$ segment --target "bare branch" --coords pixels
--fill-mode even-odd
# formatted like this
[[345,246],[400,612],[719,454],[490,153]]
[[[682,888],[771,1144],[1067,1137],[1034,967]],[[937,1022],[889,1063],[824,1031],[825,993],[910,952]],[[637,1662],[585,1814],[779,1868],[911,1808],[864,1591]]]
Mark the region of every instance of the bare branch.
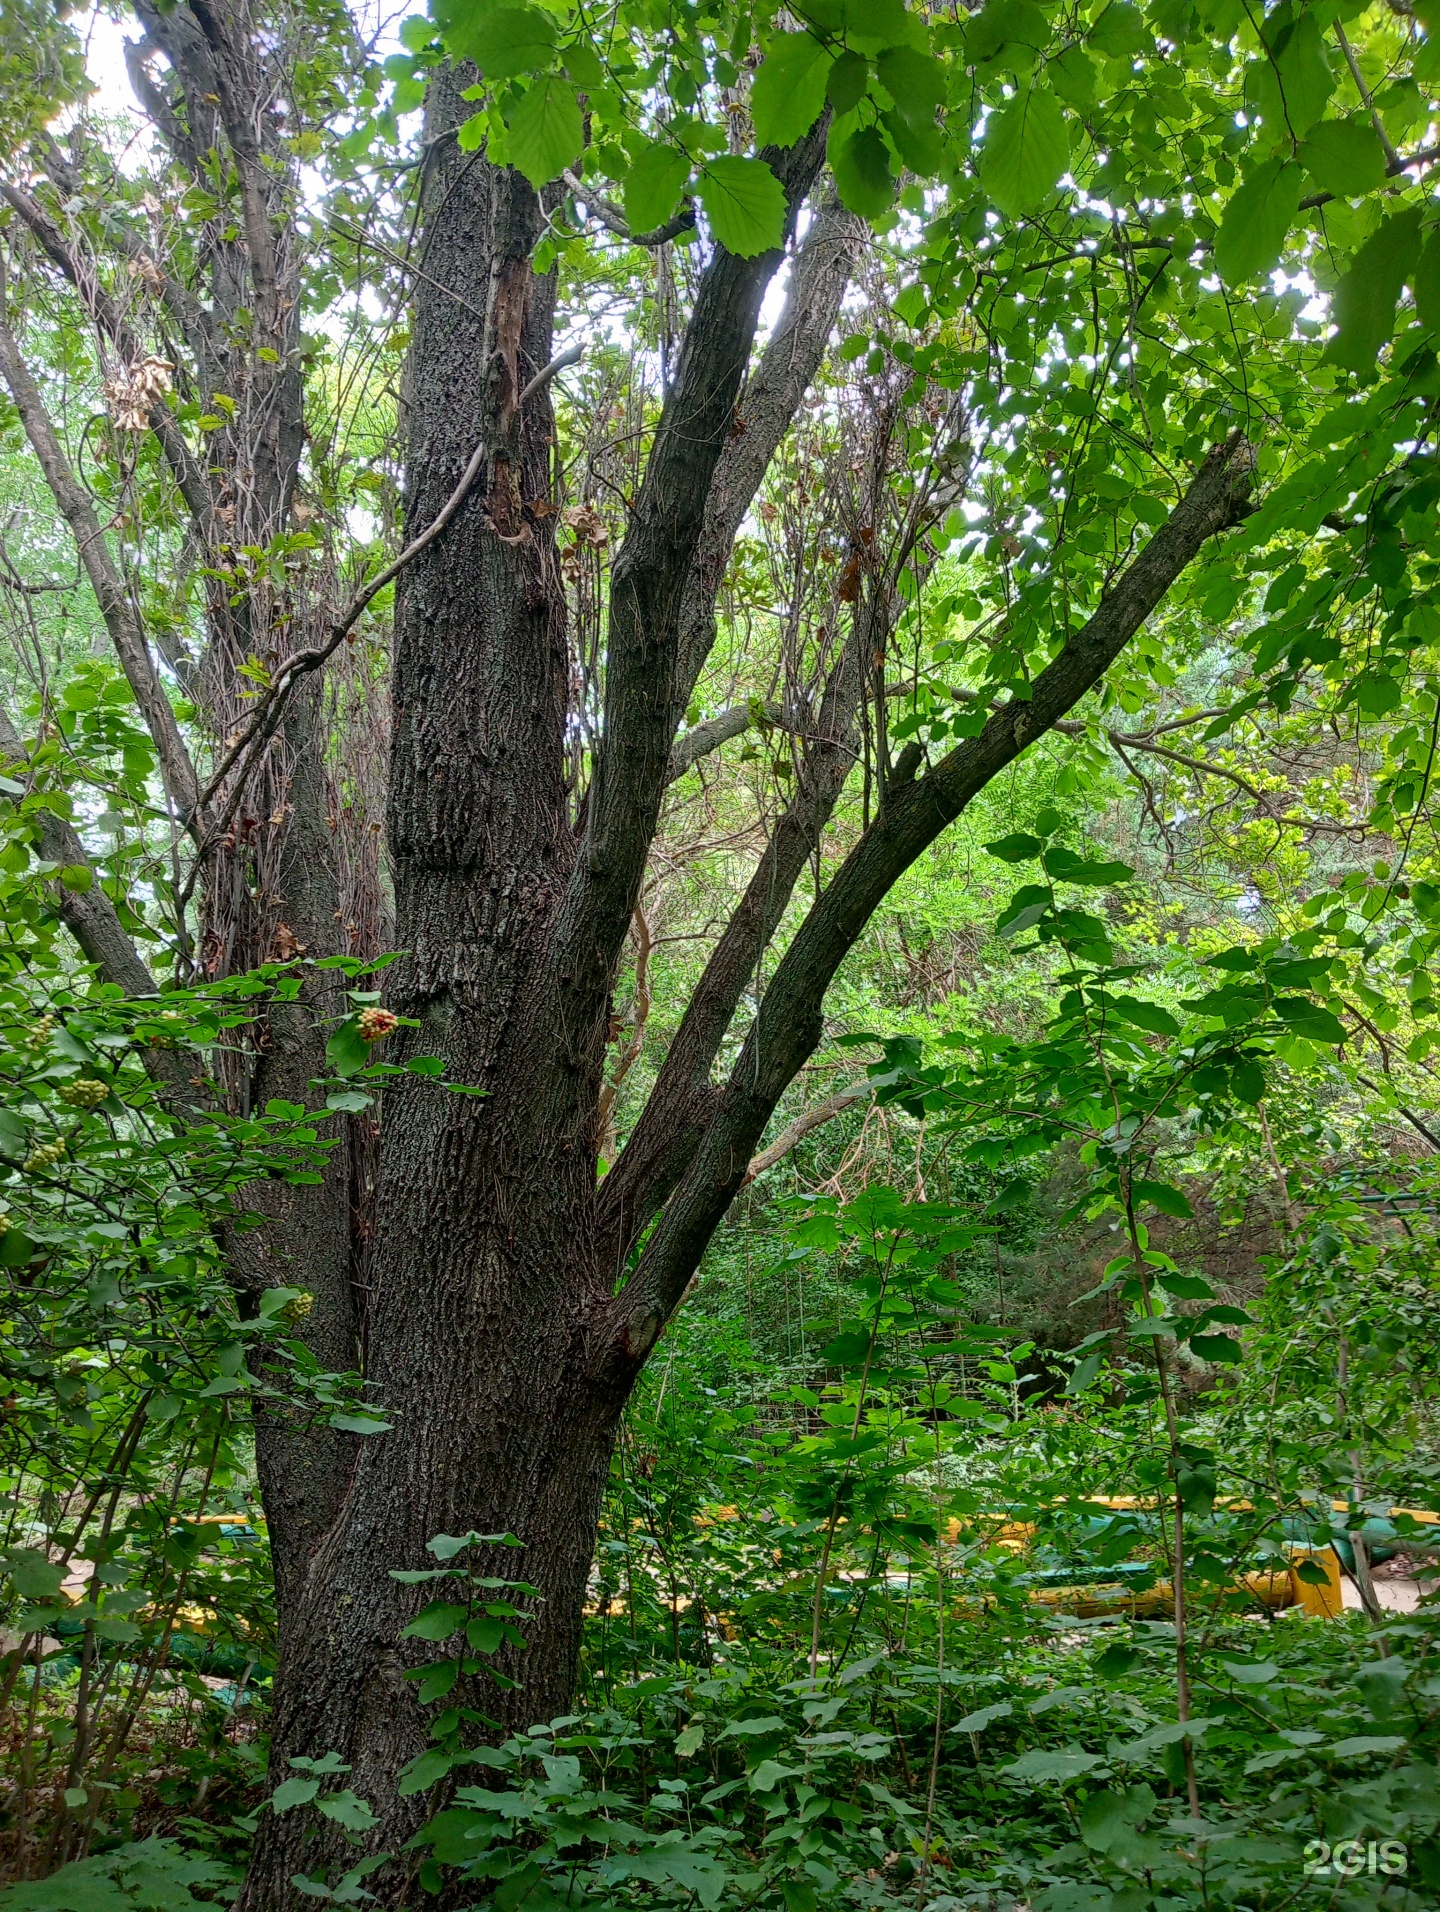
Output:
[[788,728],[784,712],[778,704],[767,702],[735,705],[712,718],[697,724],[676,739],[672,746],[666,782],[674,783],[700,760],[747,731],[761,721],[779,728]]
[[751,1159],[740,1184],[742,1190],[783,1159],[805,1138],[869,1096],[872,1086],[867,1082],[842,1087],[796,1118],[769,1144]]
[[693,206],[688,200],[661,226],[640,234],[633,233],[620,210],[590,188],[574,173],[568,170],[562,175],[566,186],[589,210],[601,226],[625,242],[648,249],[664,244],[696,226],[696,216]]

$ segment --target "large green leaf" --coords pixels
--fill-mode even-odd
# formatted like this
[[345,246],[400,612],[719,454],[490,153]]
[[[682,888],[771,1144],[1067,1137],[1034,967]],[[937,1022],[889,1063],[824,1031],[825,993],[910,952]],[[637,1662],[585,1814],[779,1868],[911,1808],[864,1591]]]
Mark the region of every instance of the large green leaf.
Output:
[[1276,158],[1263,162],[1247,175],[1226,206],[1215,244],[1215,267],[1225,285],[1236,286],[1270,271],[1278,263],[1286,238],[1298,208],[1303,172],[1298,164]]
[[863,55],[848,49],[837,56],[826,77],[825,96],[837,117],[842,117],[854,111],[865,94],[869,83],[869,63]]
[[402,1637],[434,1641],[440,1641],[448,1638],[464,1626],[469,1616],[468,1608],[456,1603],[437,1601],[429,1603],[413,1621],[404,1629]]
[[1332,1012],[1306,998],[1300,997],[1279,997],[1272,1005],[1275,1014],[1295,1033],[1310,1041],[1337,1046],[1347,1041],[1347,1033],[1344,1026]]
[[1293,138],[1302,138],[1321,117],[1336,84],[1315,12],[1308,10],[1280,27],[1271,40],[1272,68],[1278,79],[1284,130]]
[[761,160],[732,155],[723,155],[709,162],[698,176],[698,194],[716,240],[734,255],[748,259],[782,244],[787,209],[783,188],[769,167]]
[[1318,187],[1339,197],[1358,197],[1383,185],[1387,176],[1387,159],[1378,135],[1369,120],[1358,115],[1346,118],[1325,120],[1314,127],[1297,154]]
[[624,200],[626,216],[633,233],[643,234],[660,227],[675,212],[691,170],[689,157],[679,148],[660,141],[650,141],[633,159],[624,184]]
[[1121,57],[1139,52],[1150,45],[1150,36],[1140,9],[1126,0],[1112,0],[1091,29],[1086,42],[1098,51],[1113,57]]
[[981,182],[999,210],[1014,218],[1037,209],[1053,191],[1069,161],[1069,137],[1063,110],[1056,95],[1046,87],[1032,84],[1025,86],[991,116],[976,166]]
[[533,7],[490,7],[481,0],[460,0],[460,4],[447,4],[441,12],[441,34],[447,48],[456,58],[471,60],[492,81],[543,71],[551,63],[557,31],[553,18]]
[[1031,1751],[1000,1770],[1001,1776],[1018,1783],[1064,1782],[1079,1777],[1104,1763],[1102,1755],[1075,1749],[1051,1752]]
[[49,1600],[59,1593],[65,1577],[64,1568],[50,1561],[44,1551],[34,1548],[16,1547],[8,1550],[0,1560],[17,1593],[26,1601]]
[[758,144],[790,147],[806,134],[824,108],[830,56],[822,40],[810,32],[782,33],[771,38],[751,91],[750,112]]
[[945,73],[938,61],[908,46],[883,50],[875,62],[878,78],[896,104],[883,116],[886,129],[906,165],[922,175],[938,172],[944,153],[935,115],[946,99]]
[[327,1062],[334,1074],[341,1077],[352,1075],[371,1060],[371,1050],[360,1031],[357,1017],[351,1016],[340,1024],[327,1041],[325,1053]]
[[895,189],[888,150],[880,133],[875,127],[864,127],[831,144],[830,160],[840,199],[849,210],[868,218],[878,218],[886,212],[893,201]]
[[1052,31],[1049,21],[1033,0],[989,0],[983,9],[970,19],[965,32],[966,54],[973,63],[985,62],[996,58],[1003,48],[1011,46],[1029,50],[1021,59],[1028,65],[1030,54],[1049,45]]
[[1336,287],[1331,308],[1339,329],[1327,348],[1326,357],[1333,363],[1362,372],[1374,367],[1380,351],[1393,335],[1397,305],[1404,282],[1414,269],[1419,255],[1420,207],[1408,207],[1384,220],[1357,252],[1349,270]]
[[575,87],[561,75],[550,74],[536,80],[524,94],[508,119],[510,162],[538,189],[556,178],[577,158],[583,144],[583,122]]

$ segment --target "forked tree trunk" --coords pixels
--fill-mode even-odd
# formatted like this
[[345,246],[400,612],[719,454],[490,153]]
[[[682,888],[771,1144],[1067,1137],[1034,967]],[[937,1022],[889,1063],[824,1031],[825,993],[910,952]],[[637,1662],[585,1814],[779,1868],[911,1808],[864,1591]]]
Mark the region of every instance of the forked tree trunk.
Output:
[[[562,593],[549,502],[553,421],[548,393],[516,401],[550,356],[554,285],[529,267],[542,210],[525,181],[447,143],[435,147],[424,197],[432,210],[407,389],[408,517],[417,528],[435,517],[482,438],[493,450],[479,481],[446,535],[403,576],[397,608],[390,820],[400,961],[389,1001],[420,1027],[391,1042],[391,1056],[436,1055],[466,1095],[418,1075],[388,1095],[381,1144],[381,1214],[369,1322],[369,1397],[393,1421],[393,1433],[360,1442],[341,1517],[313,1559],[289,1621],[275,1699],[275,1759],[336,1749],[353,1767],[349,1783],[381,1813],[380,1846],[396,1850],[428,1813],[426,1799],[397,1800],[395,1773],[426,1744],[426,1716],[402,1672],[417,1654],[399,1638],[422,1598],[390,1571],[435,1564],[425,1545],[437,1533],[515,1533],[525,1551],[497,1548],[480,1571],[530,1580],[545,1590],[508,1669],[519,1683],[470,1695],[489,1715],[524,1725],[564,1709],[573,1684],[585,1588],[617,1420],[633,1373],[596,1360],[591,1332],[609,1297],[594,1254],[595,1117],[604,1051],[604,1019],[568,1032],[560,1073],[538,1004],[551,932],[575,855],[562,763],[568,668]],[[290,1876],[354,1859],[310,1814],[263,1818],[245,1898],[247,1909],[297,1903]],[[432,88],[431,124],[457,111],[449,84]]]
[[[381,1144],[380,1219],[369,1308],[367,1381],[394,1430],[360,1442],[345,1500],[298,1582],[277,1677],[272,1760],[279,1779],[291,1754],[339,1753],[380,1821],[370,1848],[398,1852],[435,1802],[396,1796],[397,1771],[426,1745],[427,1719],[405,1670],[434,1652],[401,1636],[425,1595],[392,1574],[434,1564],[425,1547],[435,1534],[514,1533],[525,1551],[496,1548],[479,1570],[531,1580],[544,1594],[504,1671],[519,1682],[450,1695],[502,1725],[527,1725],[568,1708],[602,1496],[619,1416],[638,1372],[735,1194],[777,1101],[820,1040],[824,992],[886,891],[983,787],[1092,688],[1204,543],[1243,510],[1253,462],[1237,436],[1212,449],[1176,509],[1016,705],[1006,704],[921,778],[918,750],[901,755],[877,813],[785,950],[724,1090],[707,1077],[772,920],[768,906],[741,911],[679,1050],[679,1081],[662,1074],[648,1146],[597,1190],[598,1111],[610,986],[654,835],[674,734],[704,653],[680,655],[685,598],[727,444],[747,442],[741,387],[762,296],[779,254],[744,262],[717,249],[705,272],[610,587],[604,731],[580,824],[571,826],[563,774],[569,660],[549,494],[553,420],[547,391],[525,392],[550,359],[554,286],[529,266],[544,212],[528,185],[447,137],[465,114],[454,75],[440,75],[427,101],[426,236],[407,389],[408,517],[413,529],[432,523],[478,446],[488,447],[480,480],[445,532],[402,574],[396,620],[390,830],[400,960],[390,1000],[418,1026],[393,1044],[394,1057],[439,1056],[446,1083],[415,1076],[387,1095]],[[335,1828],[301,1812],[262,1816],[241,1912],[291,1912],[294,1875],[353,1861]],[[824,121],[786,154],[769,154],[795,209],[822,163]],[[822,826],[840,786],[820,765],[804,795],[806,840]],[[369,1882],[390,1903],[409,1894],[404,1863]],[[803,860],[785,849],[770,870],[786,895]],[[838,706],[825,719],[827,737],[844,733]]]

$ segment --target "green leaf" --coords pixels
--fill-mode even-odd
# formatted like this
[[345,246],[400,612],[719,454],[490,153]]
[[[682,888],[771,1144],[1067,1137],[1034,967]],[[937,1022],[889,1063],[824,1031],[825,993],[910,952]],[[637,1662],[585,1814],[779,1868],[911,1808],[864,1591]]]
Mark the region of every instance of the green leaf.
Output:
[[767,1758],[759,1763],[749,1775],[749,1787],[752,1792],[761,1793],[773,1792],[785,1778],[800,1776],[799,1770],[785,1766],[775,1759]]
[[430,1749],[416,1756],[400,1772],[397,1790],[400,1796],[406,1797],[427,1791],[453,1769],[454,1761],[450,1754],[438,1749]]
[[1355,1757],[1371,1755],[1391,1755],[1407,1747],[1410,1743],[1404,1736],[1387,1735],[1383,1736],[1358,1736],[1342,1739],[1325,1749],[1332,1757]]
[[65,889],[73,893],[84,894],[90,891],[94,882],[94,873],[88,864],[63,865],[56,873],[57,879]]
[[1063,1783],[1079,1777],[1104,1763],[1103,1756],[1074,1749],[1056,1752],[1034,1751],[1023,1755],[1011,1764],[999,1769],[1000,1775],[1016,1783],[1042,1783],[1056,1781]]
[[1087,1847],[1105,1853],[1128,1831],[1140,1826],[1158,1804],[1157,1796],[1147,1784],[1130,1785],[1124,1793],[1105,1790],[1095,1792],[1086,1800],[1080,1815],[1081,1837]]
[[935,115],[946,99],[946,76],[938,61],[912,46],[888,48],[877,57],[877,76],[896,104],[882,115],[883,123],[904,164],[923,176],[934,174],[942,167],[944,147]]
[[750,110],[758,145],[793,146],[809,131],[824,108],[830,56],[821,38],[807,32],[782,33],[771,38],[751,89]]
[[1094,108],[1097,89],[1097,71],[1094,63],[1079,45],[1075,44],[1066,48],[1048,64],[1047,75],[1054,90],[1060,99],[1080,113],[1087,113]]
[[1300,165],[1279,158],[1265,161],[1248,174],[1226,205],[1215,244],[1215,267],[1224,284],[1234,287],[1272,270],[1278,262],[1297,211],[1304,174]]
[[364,1832],[377,1823],[377,1816],[366,1801],[349,1789],[324,1796],[316,1801],[317,1811],[349,1831]]
[[1034,859],[1041,853],[1043,846],[1038,837],[1016,832],[983,845],[985,853],[1011,865]]
[[1132,1194],[1136,1200],[1148,1203],[1164,1214],[1181,1219],[1193,1218],[1193,1211],[1190,1203],[1182,1191],[1164,1182],[1140,1179],[1132,1182]]
[[750,258],[782,245],[787,211],[784,190],[770,168],[760,160],[736,155],[722,155],[708,162],[699,175],[697,191],[716,240],[737,257]]
[[1052,29],[1044,13],[1030,0],[988,0],[988,4],[968,22],[965,35],[965,53],[971,64],[994,59],[1005,46],[1022,46],[1035,51],[1043,49],[1050,43]]
[[1332,1012],[1306,998],[1296,997],[1276,998],[1272,1005],[1274,1013],[1295,1033],[1310,1041],[1334,1045],[1342,1044],[1348,1038],[1344,1026]]
[[1408,207],[1384,220],[1358,250],[1349,269],[1335,289],[1331,310],[1339,331],[1329,344],[1325,356],[1331,362],[1359,372],[1369,371],[1393,334],[1397,304],[1404,282],[1416,265],[1419,248],[1420,207]]
[[1136,1648],[1118,1642],[1107,1646],[1096,1656],[1092,1664],[1094,1670],[1100,1678],[1107,1680],[1119,1679],[1141,1661],[1142,1656]]
[[51,1562],[41,1549],[14,1547],[6,1550],[2,1557],[5,1570],[21,1598],[27,1601],[40,1601],[52,1599],[58,1594],[65,1578],[65,1571],[60,1565]]
[[1023,885],[1011,898],[996,925],[997,933],[1008,941],[1038,923],[1052,908],[1050,892],[1041,885]]
[[1243,1358],[1243,1350],[1240,1343],[1232,1337],[1221,1334],[1195,1334],[1190,1336],[1188,1344],[1193,1353],[1203,1360],[1215,1364],[1239,1364]]
[[1069,133],[1058,97],[1046,87],[1030,83],[991,115],[977,163],[978,176],[988,195],[1002,212],[1013,218],[1038,209],[1057,185],[1069,161]]
[[317,1778],[296,1776],[283,1780],[271,1796],[270,1803],[272,1810],[278,1814],[313,1801],[319,1793],[321,1783]]
[[894,199],[895,183],[891,170],[889,153],[882,135],[876,127],[865,127],[849,134],[837,143],[832,134],[829,157],[841,201],[849,210],[869,219],[879,218],[888,210]]
[[705,1730],[702,1723],[692,1720],[675,1739],[675,1753],[680,1759],[690,1758],[703,1747],[705,1736]]
[[23,1229],[12,1223],[0,1238],[0,1267],[24,1267],[32,1260],[35,1251],[33,1242]]
[[476,1653],[488,1656],[494,1654],[504,1642],[505,1630],[503,1620],[483,1615],[470,1620],[466,1628],[467,1645]]
[[1112,4],[1105,9],[1087,36],[1087,44],[1112,57],[1122,57],[1142,51],[1150,45],[1150,36],[1140,9],[1126,0],[1112,0]]
[[371,1060],[371,1049],[360,1032],[357,1017],[350,1017],[340,1024],[327,1041],[325,1054],[328,1065],[336,1076],[349,1077]]
[[575,86],[559,74],[549,74],[535,80],[519,101],[507,121],[510,161],[537,190],[558,177],[574,160],[583,146],[583,122]]
[[866,92],[869,82],[869,63],[864,56],[851,49],[838,54],[831,66],[825,82],[825,96],[837,118],[853,112]]
[[897,107],[906,117],[931,119],[937,109],[945,104],[947,89],[945,71],[937,59],[910,46],[898,46],[884,49],[876,59],[876,74]]
[[373,1097],[361,1091],[354,1090],[332,1092],[326,1096],[326,1108],[336,1112],[351,1113],[360,1113],[372,1105]]
[[447,1639],[463,1627],[469,1616],[469,1608],[455,1603],[436,1601],[427,1605],[416,1618],[403,1631],[402,1637],[436,1641]]
[[360,1414],[336,1413],[329,1417],[328,1425],[339,1430],[366,1437],[391,1431],[393,1424],[377,1417]]
[[482,0],[444,7],[441,25],[443,42],[455,58],[472,60],[488,79],[499,80],[543,71],[553,58],[556,30],[554,19],[532,7],[491,7]]
[[1106,997],[1106,1004],[1125,1021],[1153,1033],[1171,1037],[1180,1035],[1180,1026],[1173,1016],[1162,1007],[1127,995]]
[[659,141],[648,142],[633,160],[624,183],[624,208],[632,234],[648,233],[663,225],[677,209],[692,167],[688,155],[678,147]]
[[1321,117],[1336,84],[1316,14],[1308,9],[1291,25],[1281,26],[1270,45],[1283,100],[1284,131],[1296,138],[1302,138]]
[[1352,1677],[1368,1708],[1375,1717],[1385,1718],[1401,1709],[1405,1702],[1404,1688],[1410,1669],[1398,1653],[1392,1653],[1388,1658],[1364,1663],[1356,1668]]
[[979,1709],[961,1718],[951,1730],[955,1733],[980,1733],[997,1720],[1011,1716],[1014,1710],[1012,1703],[1007,1700],[1001,1700]]
[[1105,1358],[1103,1350],[1096,1350],[1084,1357],[1071,1372],[1063,1391],[1066,1396],[1075,1396],[1084,1392],[1098,1377]]
[[827,1366],[853,1366],[863,1363],[871,1344],[871,1335],[865,1328],[855,1327],[841,1332],[831,1339],[821,1350],[820,1359]]
[[1383,186],[1387,177],[1386,154],[1372,123],[1367,118],[1357,115],[1348,118],[1323,121],[1314,127],[1297,154],[1318,188],[1342,198],[1357,197]]

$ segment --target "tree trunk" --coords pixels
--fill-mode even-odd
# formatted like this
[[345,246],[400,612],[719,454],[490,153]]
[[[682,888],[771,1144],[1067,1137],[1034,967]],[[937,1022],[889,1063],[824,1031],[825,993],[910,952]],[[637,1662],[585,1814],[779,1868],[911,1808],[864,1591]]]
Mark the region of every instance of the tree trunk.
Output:
[[[594,1270],[592,1212],[604,1021],[572,1032],[568,1053],[585,1080],[566,1084],[562,1099],[583,1116],[557,1120],[536,1000],[554,919],[574,858],[562,758],[568,675],[563,598],[548,502],[553,414],[543,391],[519,408],[520,391],[550,358],[554,284],[530,270],[542,209],[524,180],[440,140],[425,187],[431,216],[408,383],[408,522],[416,530],[433,519],[482,439],[490,450],[482,476],[444,537],[403,575],[397,613],[389,819],[400,949],[392,1006],[420,1025],[395,1044],[394,1058],[439,1056],[447,1086],[420,1076],[388,1093],[381,1142],[382,1209],[368,1326],[370,1398],[394,1421],[393,1433],[360,1442],[342,1515],[309,1565],[277,1679],[273,1760],[336,1748],[353,1767],[349,1783],[381,1813],[380,1845],[394,1851],[428,1814],[429,1801],[395,1799],[395,1772],[425,1746],[426,1718],[403,1671],[417,1656],[399,1637],[425,1596],[391,1578],[391,1569],[434,1565],[425,1545],[437,1533],[515,1533],[526,1551],[496,1547],[483,1571],[530,1580],[545,1589],[510,1671],[520,1684],[472,1696],[489,1716],[524,1725],[562,1710],[574,1676],[586,1579],[623,1389],[592,1373],[591,1326],[608,1298]],[[245,1897],[248,1908],[292,1903],[291,1875],[352,1857],[332,1836],[317,1845],[314,1814],[264,1817]],[[452,80],[431,87],[431,137],[465,115]]]

